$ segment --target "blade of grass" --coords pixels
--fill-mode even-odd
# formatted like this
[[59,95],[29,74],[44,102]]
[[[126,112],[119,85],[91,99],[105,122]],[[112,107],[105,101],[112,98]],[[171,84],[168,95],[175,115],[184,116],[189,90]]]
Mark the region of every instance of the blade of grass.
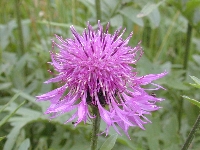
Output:
[[20,96],[24,98],[34,104],[40,107],[42,106],[40,104],[36,102],[36,98],[22,91],[16,89],[12,89],[12,91],[16,93],[20,92]]
[[[70,26],[73,24],[59,23],[55,22],[43,21],[37,21],[37,23],[42,24],[56,26],[70,28]],[[73,25],[78,31],[82,31],[85,29],[79,26]]]
[[160,57],[164,50],[164,47],[167,42],[168,39],[170,34],[172,33],[172,30],[174,26],[174,24],[176,21],[180,13],[181,12],[177,11],[173,18],[172,22],[167,31],[167,32],[162,41],[162,43],[155,57],[154,62],[156,62]]
[[26,101],[25,101],[21,103],[12,113],[5,117],[0,121],[0,127],[8,121],[16,112],[21,106],[25,104]]
[[19,92],[15,94],[8,103],[3,106],[0,110],[0,113],[11,103],[19,97],[20,93],[21,92]]

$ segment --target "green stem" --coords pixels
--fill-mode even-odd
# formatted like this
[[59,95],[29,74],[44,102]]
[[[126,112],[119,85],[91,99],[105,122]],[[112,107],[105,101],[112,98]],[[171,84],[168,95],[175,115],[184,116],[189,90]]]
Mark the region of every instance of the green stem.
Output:
[[24,43],[23,34],[21,22],[20,9],[20,0],[15,0],[16,13],[17,21],[18,28],[19,34],[19,40],[20,44],[19,45],[18,56],[21,57],[23,55],[24,51]]
[[195,134],[200,126],[200,113],[192,129],[189,134],[187,139],[184,144],[181,150],[187,150],[193,139],[195,135]]
[[97,21],[100,20],[101,20],[101,7],[100,0],[95,0],[96,10],[96,17]]
[[76,25],[76,11],[74,10],[78,9],[76,7],[76,1],[74,0],[72,0],[72,21],[73,25]]
[[98,136],[97,134],[99,133],[100,123],[101,120],[98,108],[97,107],[93,107],[92,105],[92,109],[93,115],[97,116],[93,119],[92,126],[93,126],[91,140],[91,150],[96,150],[97,146]]
[[[188,22],[187,35],[186,39],[185,52],[183,66],[183,68],[185,72],[183,75],[184,81],[186,78],[188,65],[189,55],[190,50],[190,46],[192,35],[192,27]],[[182,113],[183,103],[183,99],[181,96],[180,100],[178,114],[179,132],[181,128]]]
[[[92,112],[94,116],[95,114],[95,117],[92,122],[93,129],[92,129],[91,144],[91,150],[96,150],[97,146],[98,136],[97,134],[99,133],[100,123],[101,120],[98,108],[93,106],[92,107]],[[96,10],[96,20],[98,20],[96,21],[101,20],[101,9],[100,0],[95,0]]]
[[187,35],[186,44],[185,49],[185,53],[183,65],[183,69],[185,70],[185,74],[184,75],[186,79],[186,71],[188,67],[189,54],[190,50],[190,46],[192,35],[192,27],[188,22]]
[[[50,15],[48,15],[48,21],[47,22],[48,23],[48,27],[49,27],[49,35],[52,35],[54,32],[53,28],[52,27],[50,22],[52,22],[53,19],[52,19],[53,13],[55,12],[51,11],[52,9],[51,9],[51,1],[47,1],[47,11],[48,11],[48,14],[50,14]],[[59,7],[61,7],[59,6]],[[59,4],[60,5],[60,4]],[[46,34],[45,35],[46,35]]]

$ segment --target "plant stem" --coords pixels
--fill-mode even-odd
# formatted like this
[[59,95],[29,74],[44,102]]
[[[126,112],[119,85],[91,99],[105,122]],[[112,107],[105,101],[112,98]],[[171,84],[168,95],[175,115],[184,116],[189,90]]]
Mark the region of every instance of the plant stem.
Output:
[[96,17],[97,21],[100,20],[101,20],[101,7],[100,0],[95,0],[96,10]]
[[20,0],[15,0],[16,13],[17,17],[16,15],[18,28],[19,36],[19,40],[20,44],[19,45],[18,56],[21,57],[24,53],[24,43],[23,34],[21,22],[20,9]]
[[185,70],[185,74],[184,75],[186,79],[186,71],[188,67],[189,54],[190,50],[190,46],[192,35],[192,27],[188,22],[187,35],[186,44],[185,49],[185,53],[183,65],[183,69]]
[[93,107],[92,105],[92,111],[93,115],[97,116],[93,119],[92,126],[93,126],[91,140],[91,150],[96,150],[97,146],[98,136],[97,134],[99,133],[100,123],[101,120],[98,108],[97,107]]
[[200,113],[192,129],[189,134],[187,139],[184,144],[181,150],[187,150],[192,141],[194,137],[196,132],[200,126]]
[[74,0],[72,0],[72,21],[73,25],[76,25],[76,10],[75,12],[76,8],[76,1]]
[[[192,27],[188,22],[187,35],[186,39],[185,52],[183,65],[183,69],[185,72],[183,75],[184,80],[185,80],[187,76],[186,77],[187,73],[188,63],[189,58],[190,46],[192,35]],[[183,103],[183,99],[181,96],[180,100],[178,114],[179,132],[181,128],[182,113]]]
[[[101,120],[98,108],[93,106],[92,107],[92,112],[94,116],[95,114],[95,117],[92,122],[93,129],[92,129],[91,144],[91,150],[96,150],[97,146],[98,136],[97,134],[99,133],[100,123]],[[95,0],[96,10],[96,20],[98,20],[96,21],[101,20],[101,11],[100,0]]]

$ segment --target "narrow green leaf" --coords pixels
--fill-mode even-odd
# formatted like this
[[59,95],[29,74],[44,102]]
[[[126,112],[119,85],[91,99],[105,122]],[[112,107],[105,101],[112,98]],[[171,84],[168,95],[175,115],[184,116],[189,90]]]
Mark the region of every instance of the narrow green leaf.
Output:
[[28,150],[28,149],[30,146],[30,140],[28,138],[24,140],[21,144],[18,150]]
[[120,10],[120,13],[125,16],[129,19],[131,20],[129,21],[131,21],[142,27],[144,26],[143,20],[142,19],[137,17],[137,15],[139,12],[139,10],[135,9],[131,6],[127,6],[129,7],[126,7]]
[[159,148],[159,138],[161,131],[160,120],[157,116],[157,118],[152,118],[154,117],[150,118],[149,116],[149,118],[152,122],[151,124],[147,124],[145,127],[146,129],[145,133],[146,132],[147,143],[149,148],[149,150],[158,150]]
[[4,118],[0,121],[0,127],[7,122],[10,118],[11,117],[15,114],[18,109],[25,103],[25,101],[23,102],[10,114]]
[[117,134],[114,134],[108,138],[103,144],[100,149],[101,150],[110,150],[114,147],[116,140],[118,136]]
[[20,94],[18,91],[11,99],[11,100],[0,109],[0,114],[7,106],[8,108],[8,105],[14,101],[16,99],[17,99]]
[[[173,134],[178,132],[178,120],[176,116],[171,116],[170,118],[166,119],[164,123],[163,124],[162,130],[163,129],[164,129],[162,134],[159,135],[159,139],[163,139],[163,144],[165,148],[166,146],[166,148],[173,145],[177,145],[177,143],[179,143],[180,138],[178,134]],[[177,150],[175,149],[170,149],[173,150]]]
[[198,78],[194,76],[190,76],[196,84],[200,85],[200,79],[198,79]]
[[16,89],[12,89],[12,91],[16,93],[20,92],[20,96],[24,98],[34,104],[40,107],[42,106],[40,104],[36,102],[36,98],[22,91]]
[[161,16],[160,18],[160,13],[158,9],[159,8],[155,8],[147,17],[148,17],[151,24],[152,29],[153,29],[159,26],[160,22],[161,18],[160,20]]
[[112,26],[117,27],[118,27],[123,25],[123,17],[122,16],[118,14],[119,15],[116,15],[110,19],[110,22]]
[[9,82],[5,83],[0,84],[0,90],[4,90],[9,88],[12,84]]
[[182,97],[187,99],[188,101],[197,106],[200,108],[200,102],[194,99],[192,99],[189,97],[184,95],[183,97],[182,95]]
[[21,129],[22,128],[24,124],[20,124],[20,125],[13,126],[15,127],[13,128],[12,129],[7,136],[7,139],[4,145],[4,146],[3,150],[12,150],[17,139]]
[[[43,24],[55,26],[64,27],[71,28],[69,27],[73,24],[60,23],[47,21],[38,21],[38,23]],[[83,31],[85,29],[79,26],[73,25],[75,28],[76,29],[79,31]]]
[[200,88],[200,85],[198,84],[191,84],[190,82],[190,85],[194,86],[192,87]]
[[147,3],[143,8],[139,14],[136,16],[139,18],[149,15],[152,11],[158,7],[163,1],[158,2],[160,3],[155,4],[151,3]]

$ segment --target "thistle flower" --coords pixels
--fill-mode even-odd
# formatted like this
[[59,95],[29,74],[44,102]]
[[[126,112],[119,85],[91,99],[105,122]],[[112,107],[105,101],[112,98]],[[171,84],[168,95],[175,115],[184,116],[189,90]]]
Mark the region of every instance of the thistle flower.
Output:
[[37,96],[38,101],[44,101],[48,100],[51,102],[50,107],[46,110],[46,114],[52,114],[52,118],[56,117],[62,114],[75,110],[75,113],[65,123],[72,121],[77,118],[76,122],[74,124],[75,126],[83,121],[85,124],[89,117],[92,119],[96,116],[91,115],[89,106],[97,107],[99,111],[101,119],[105,122],[107,126],[104,132],[107,135],[111,126],[119,133],[118,126],[128,135],[128,129],[132,126],[138,126],[143,129],[145,124],[151,121],[144,116],[160,108],[155,103],[163,100],[147,93],[141,86],[151,84],[155,86],[155,88],[149,90],[157,90],[163,87],[151,82],[166,75],[166,72],[158,74],[151,74],[139,77],[137,75],[137,71],[133,67],[142,55],[143,54],[143,50],[139,42],[136,47],[132,47],[128,46],[128,43],[133,33],[131,33],[124,41],[122,38],[125,28],[120,35],[120,29],[116,30],[113,35],[108,34],[109,22],[104,33],[103,28],[99,21],[97,30],[93,30],[92,26],[88,23],[87,27],[80,36],[73,26],[70,27],[74,38],[72,39],[63,39],[62,37],[55,35],[59,43],[52,41],[53,47],[57,47],[60,51],[56,52],[55,50],[51,51],[51,56],[52,62],[50,63],[58,73],[55,77],[48,80],[44,83],[51,83],[58,82],[62,84],[62,86],[47,93],[39,96]]

